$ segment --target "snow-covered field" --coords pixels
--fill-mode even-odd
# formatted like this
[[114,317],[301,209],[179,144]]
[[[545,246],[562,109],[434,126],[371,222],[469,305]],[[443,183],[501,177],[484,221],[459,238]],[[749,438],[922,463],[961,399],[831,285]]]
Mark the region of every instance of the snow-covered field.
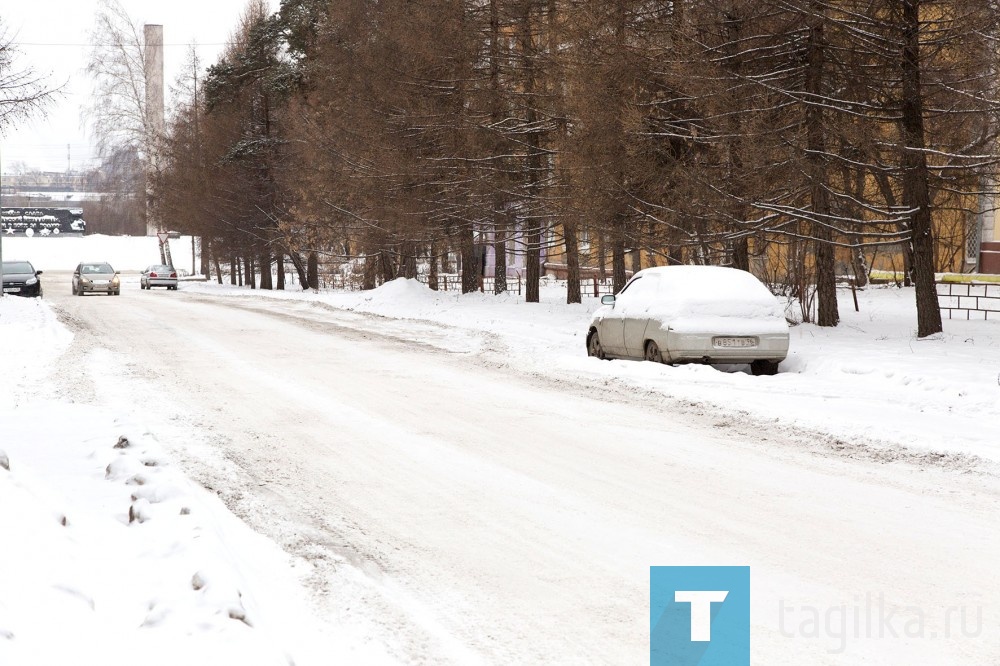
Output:
[[[347,630],[334,641],[319,640],[291,558],[236,519],[214,494],[183,476],[157,435],[84,382],[72,399],[45,380],[75,338],[44,300],[0,298],[0,552],[0,664],[198,664],[375,663],[389,660],[379,646]],[[584,334],[597,299],[567,306],[559,285],[545,285],[541,304],[525,304],[522,297],[434,292],[413,281],[397,280],[371,292],[251,291],[213,283],[183,282],[180,290],[223,298],[316,302],[350,311],[380,315],[379,333],[463,353],[485,353],[521,373],[582,379],[637,392],[669,396],[678,408],[713,413],[726,421],[763,429],[816,433],[812,446],[872,464],[925,459],[963,469],[992,469],[1000,458],[1000,321],[946,321],[944,334],[917,340],[912,291],[894,288],[871,288],[859,293],[859,313],[847,291],[841,301],[842,325],[832,330],[804,324],[791,328],[791,353],[776,377],[751,377],[743,368],[673,367],[623,361],[603,362],[585,357]],[[69,270],[80,259],[106,259],[125,272],[156,262],[156,239],[91,237],[69,239],[2,239],[5,258],[29,259],[44,271]],[[125,273],[125,289],[138,289],[136,275]],[[174,241],[175,262],[186,246]]]

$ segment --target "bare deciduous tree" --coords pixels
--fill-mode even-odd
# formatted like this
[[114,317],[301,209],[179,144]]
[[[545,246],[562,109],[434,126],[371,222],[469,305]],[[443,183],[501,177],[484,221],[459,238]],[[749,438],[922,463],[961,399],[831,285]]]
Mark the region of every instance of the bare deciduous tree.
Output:
[[20,54],[2,22],[0,22],[0,135],[19,122],[37,115],[43,114],[58,94],[58,90],[50,88],[48,82],[29,65],[18,65],[18,58]]

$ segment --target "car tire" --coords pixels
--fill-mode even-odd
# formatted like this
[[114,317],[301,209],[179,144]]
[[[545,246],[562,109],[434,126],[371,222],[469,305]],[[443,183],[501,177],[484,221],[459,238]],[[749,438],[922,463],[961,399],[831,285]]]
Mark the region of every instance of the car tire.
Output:
[[655,341],[650,340],[646,342],[644,352],[644,359],[648,361],[659,363],[664,363],[663,358],[658,346]]
[[119,296],[120,294],[120,290],[117,290],[113,292],[114,297],[115,296]]
[[751,373],[756,376],[765,376],[776,375],[778,371],[778,362],[766,360],[754,360],[750,365]]
[[604,352],[603,347],[601,344],[598,332],[596,330],[591,332],[587,340],[587,350],[588,356],[597,358],[601,360],[606,360],[606,356]]

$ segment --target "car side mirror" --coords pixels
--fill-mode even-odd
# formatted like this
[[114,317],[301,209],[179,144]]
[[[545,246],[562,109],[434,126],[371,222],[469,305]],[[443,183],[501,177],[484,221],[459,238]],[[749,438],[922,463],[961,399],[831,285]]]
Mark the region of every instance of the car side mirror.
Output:
[[608,294],[601,297],[601,303],[604,305],[614,305],[616,301],[616,296],[612,294]]
[[40,275],[44,272],[41,270],[37,270],[35,273],[36,276]]

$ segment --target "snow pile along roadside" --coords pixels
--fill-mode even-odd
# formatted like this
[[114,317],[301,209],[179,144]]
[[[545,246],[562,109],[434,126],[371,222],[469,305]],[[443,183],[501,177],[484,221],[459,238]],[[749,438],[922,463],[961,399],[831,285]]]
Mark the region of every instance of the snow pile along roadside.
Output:
[[256,534],[234,539],[237,526],[218,501],[192,485],[163,458],[154,439],[147,434],[116,436],[77,407],[62,407],[59,426],[48,420],[49,404],[4,414],[4,465],[0,472],[0,532],[5,546],[0,550],[0,663],[33,664],[219,663],[292,664],[291,657],[268,631],[270,615],[265,615],[251,583],[256,569],[287,566],[277,548]]
[[62,354],[74,339],[43,300],[6,297],[0,303],[0,386],[0,632],[0,663],[20,666],[149,664],[162,666],[236,664],[250,666],[350,662],[364,649],[355,638],[322,636],[302,593],[302,577],[278,545],[255,533],[229,512],[219,498],[188,479],[138,417],[123,417],[119,398],[98,389],[81,374],[77,387],[47,385],[48,371],[69,358]]

